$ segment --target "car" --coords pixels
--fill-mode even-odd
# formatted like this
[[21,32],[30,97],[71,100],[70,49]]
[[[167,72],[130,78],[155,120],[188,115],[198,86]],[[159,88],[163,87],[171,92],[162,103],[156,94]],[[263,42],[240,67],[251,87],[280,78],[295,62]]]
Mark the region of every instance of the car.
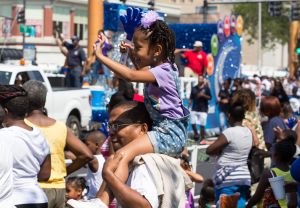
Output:
[[90,103],[91,95],[90,89],[78,88],[52,87],[46,74],[39,67],[30,65],[18,65],[0,64],[0,84],[13,84],[22,86],[26,81],[32,80],[36,80],[40,81],[44,83],[48,90],[47,96],[46,103],[45,107],[49,117],[50,117],[63,122],[69,127],[70,127],[74,134],[79,137],[82,130],[89,130],[89,126],[92,112]]

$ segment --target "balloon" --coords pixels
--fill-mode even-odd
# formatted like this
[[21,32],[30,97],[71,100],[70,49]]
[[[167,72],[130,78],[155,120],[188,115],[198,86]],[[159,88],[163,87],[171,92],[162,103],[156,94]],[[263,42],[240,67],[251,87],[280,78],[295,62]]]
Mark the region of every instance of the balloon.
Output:
[[230,26],[231,34],[235,34],[236,32],[236,19],[235,15],[231,15],[230,22]]
[[244,25],[242,16],[239,15],[237,18],[236,29],[238,35],[241,36],[243,32],[243,23]]
[[210,77],[213,73],[214,71],[214,59],[212,55],[213,54],[208,54],[207,57],[207,62],[208,64],[207,69],[207,73]]
[[222,42],[224,41],[224,31],[223,27],[224,29],[224,25],[223,21],[218,21],[217,28],[218,32],[217,30],[218,33],[217,33],[219,41]]
[[229,37],[230,35],[230,20],[229,16],[225,16],[224,21],[224,31],[225,37]]
[[218,37],[215,33],[211,38],[211,52],[213,56],[216,56],[218,52]]

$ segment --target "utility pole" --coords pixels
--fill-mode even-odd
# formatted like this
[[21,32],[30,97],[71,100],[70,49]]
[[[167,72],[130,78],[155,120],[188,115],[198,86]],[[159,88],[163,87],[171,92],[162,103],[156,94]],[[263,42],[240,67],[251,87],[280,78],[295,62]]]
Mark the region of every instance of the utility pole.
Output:
[[[26,7],[26,0],[23,0],[23,6],[24,14],[24,18],[25,22],[24,23],[26,29],[26,17],[25,19],[26,15],[25,17],[26,9],[25,11]],[[23,51],[23,59],[24,57],[24,48],[25,44],[26,30],[24,30],[23,37],[23,45],[22,43],[23,47],[22,49]]]
[[25,26],[23,27],[24,29],[23,33],[22,38],[23,36],[22,41],[22,47],[23,59],[24,57],[24,47],[25,43],[26,27],[26,19],[25,15],[26,7],[26,0],[23,0],[23,7],[22,9],[18,11],[17,15],[16,20],[18,24],[22,24]]
[[207,18],[208,14],[208,4],[207,0],[204,0],[203,3],[203,22],[206,23],[208,22],[208,16]]
[[262,36],[261,38],[262,34],[262,4],[260,1],[258,4],[258,54],[257,52],[258,58],[257,56],[258,63],[257,67],[259,71],[259,72],[261,76],[262,71],[261,66],[262,65],[261,60],[262,60],[261,57],[261,44]]

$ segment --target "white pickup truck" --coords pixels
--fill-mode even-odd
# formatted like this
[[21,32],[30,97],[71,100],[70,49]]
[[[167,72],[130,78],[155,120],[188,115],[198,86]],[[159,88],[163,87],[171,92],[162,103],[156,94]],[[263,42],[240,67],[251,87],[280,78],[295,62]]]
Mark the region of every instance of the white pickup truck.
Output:
[[65,123],[71,128],[75,135],[79,136],[82,129],[88,129],[91,117],[91,111],[92,113],[90,102],[91,94],[89,89],[73,88],[55,88],[51,86],[49,81],[45,73],[39,68],[35,66],[28,65],[22,66],[16,65],[0,64],[0,84],[22,84],[29,80],[36,80],[40,81],[44,83],[48,90],[47,98],[46,103],[46,108],[49,116],[57,120],[61,121]]

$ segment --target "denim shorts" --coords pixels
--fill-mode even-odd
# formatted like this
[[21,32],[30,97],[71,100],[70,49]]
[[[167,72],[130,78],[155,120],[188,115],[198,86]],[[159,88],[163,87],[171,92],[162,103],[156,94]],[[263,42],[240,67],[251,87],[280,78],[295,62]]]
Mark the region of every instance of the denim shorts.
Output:
[[113,74],[108,67],[103,64],[102,63],[103,71],[105,78],[112,79],[113,78]]
[[187,129],[185,120],[183,119],[172,120],[168,119],[164,119],[160,121],[154,121],[153,125],[152,130],[147,133],[151,143],[152,143],[154,150],[155,154],[156,153],[164,154],[175,157],[180,155],[181,151],[182,152],[186,142],[187,134]]

